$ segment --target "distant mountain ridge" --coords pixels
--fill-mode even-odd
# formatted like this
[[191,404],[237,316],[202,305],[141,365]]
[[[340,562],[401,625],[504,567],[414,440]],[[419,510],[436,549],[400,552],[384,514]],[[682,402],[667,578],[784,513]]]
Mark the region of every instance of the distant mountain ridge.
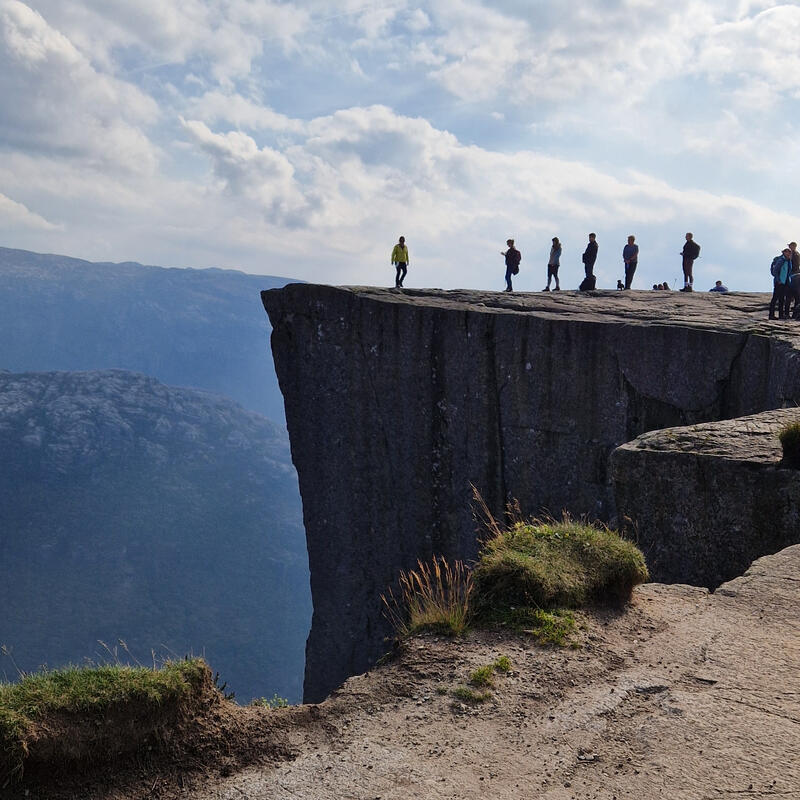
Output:
[[148,660],[151,648],[172,654],[203,653],[243,701],[269,691],[299,700],[306,633],[311,612],[304,536],[297,501],[297,479],[289,457],[285,429],[221,396],[166,386],[152,378],[121,370],[80,372],[14,373],[0,370],[0,571],[0,643],[11,646],[22,669],[73,662],[100,652],[99,640],[112,644],[122,637],[137,658]]
[[257,276],[226,269],[163,268],[130,262],[106,263],[0,247],[0,367],[17,372],[28,370],[78,370],[120,368],[144,373],[171,385],[201,388],[229,396],[246,408],[257,411],[282,424],[283,404],[269,354],[269,325],[259,299],[259,290],[283,286],[292,279],[269,276]]

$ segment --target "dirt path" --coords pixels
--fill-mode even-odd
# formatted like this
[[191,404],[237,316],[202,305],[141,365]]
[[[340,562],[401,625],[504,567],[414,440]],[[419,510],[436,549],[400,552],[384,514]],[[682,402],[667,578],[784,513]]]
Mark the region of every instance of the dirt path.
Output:
[[[683,800],[761,797],[800,798],[800,545],[756,562],[746,575],[721,587],[714,595],[692,587],[649,585],[637,590],[634,604],[624,613],[587,616],[581,649],[542,649],[514,636],[479,634],[458,642],[432,637],[417,638],[394,663],[350,680],[331,698],[303,717],[318,722],[293,726],[288,715],[284,744],[296,757],[272,768],[253,768],[177,795],[198,800],[313,798],[320,800],[438,798],[546,798],[556,800],[571,798],[679,798]],[[477,707],[467,706],[440,692],[465,684],[471,671],[501,655],[511,658],[512,673],[496,678],[492,701]]]

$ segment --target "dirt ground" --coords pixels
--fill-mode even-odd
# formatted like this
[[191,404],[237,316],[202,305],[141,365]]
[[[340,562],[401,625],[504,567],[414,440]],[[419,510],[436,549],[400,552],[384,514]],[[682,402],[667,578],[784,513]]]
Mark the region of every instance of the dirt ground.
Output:
[[[232,708],[221,710],[216,729],[205,732],[212,744],[171,765],[154,763],[94,786],[31,789],[28,798],[73,797],[131,800],[147,797],[201,800],[290,800],[407,800],[411,798],[598,800],[677,798],[684,800],[765,797],[800,798],[800,545],[756,562],[744,576],[720,587],[714,594],[693,587],[650,584],[636,590],[633,602],[623,611],[599,611],[583,616],[579,648],[541,648],[521,636],[478,632],[461,641],[432,636],[417,637],[388,664],[350,680],[323,704],[272,711]],[[511,659],[511,673],[496,676],[491,701],[476,706],[454,699],[450,690],[466,684],[472,671],[503,655]]]

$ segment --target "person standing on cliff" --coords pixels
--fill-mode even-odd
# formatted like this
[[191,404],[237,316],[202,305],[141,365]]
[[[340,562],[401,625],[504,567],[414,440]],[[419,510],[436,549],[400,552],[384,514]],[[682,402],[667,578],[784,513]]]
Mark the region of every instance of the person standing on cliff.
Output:
[[791,250],[787,247],[783,250],[781,255],[775,257],[772,262],[770,270],[774,280],[774,287],[769,309],[769,319],[775,319],[776,305],[779,319],[787,319],[789,315],[789,308],[790,298],[792,258]]
[[631,235],[627,238],[627,244],[623,249],[623,258],[625,274],[625,282],[624,289],[628,290],[631,288],[632,282],[638,263],[639,246],[635,244],[635,236]]
[[584,265],[585,273],[585,277],[588,278],[593,275],[593,269],[597,258],[598,246],[595,233],[590,233],[587,246],[582,256],[582,261]]
[[409,264],[409,258],[408,249],[405,243],[405,238],[400,235],[398,243],[394,247],[391,256],[391,262],[396,268],[396,279],[395,288],[403,288],[403,281],[407,273],[407,268]]
[[506,272],[505,274],[506,286],[505,292],[513,292],[512,276],[518,274],[519,270],[519,266],[521,259],[521,254],[519,250],[515,248],[513,239],[507,239],[508,250],[500,253],[505,256]]
[[681,253],[682,257],[682,266],[684,278],[684,287],[679,291],[688,292],[693,291],[693,263],[699,256],[701,247],[693,240],[693,235],[690,231],[685,234],[686,240]]
[[558,273],[562,248],[558,237],[553,237],[551,249],[548,263],[547,280],[547,284],[543,291],[550,292],[550,287],[551,279],[555,278],[555,284],[554,291],[559,291],[560,287]]

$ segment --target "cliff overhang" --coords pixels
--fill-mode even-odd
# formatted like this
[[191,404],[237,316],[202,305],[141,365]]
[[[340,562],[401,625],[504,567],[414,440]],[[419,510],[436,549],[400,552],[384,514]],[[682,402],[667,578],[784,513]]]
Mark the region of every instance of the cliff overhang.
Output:
[[[272,348],[285,406],[293,459],[298,471],[308,543],[314,613],[307,649],[305,699],[318,701],[348,676],[364,671],[384,649],[388,630],[380,610],[380,595],[402,569],[434,554],[469,560],[477,554],[477,539],[470,509],[470,485],[477,485],[492,511],[500,515],[508,499],[517,498],[528,513],[573,513],[625,525],[647,541],[659,539],[659,526],[671,513],[665,486],[627,465],[638,463],[636,453],[611,461],[615,449],[647,432],[731,420],[800,402],[797,336],[791,324],[766,321],[766,296],[754,294],[713,295],[634,292],[533,294],[291,285],[261,294],[273,328]],[[652,577],[712,586],[741,573],[680,567],[662,547]],[[643,522],[648,504],[665,508],[657,523]],[[751,551],[745,547],[729,568],[738,570]],[[700,508],[709,499],[701,492],[693,501]],[[692,502],[686,501],[683,515],[692,515]]]

